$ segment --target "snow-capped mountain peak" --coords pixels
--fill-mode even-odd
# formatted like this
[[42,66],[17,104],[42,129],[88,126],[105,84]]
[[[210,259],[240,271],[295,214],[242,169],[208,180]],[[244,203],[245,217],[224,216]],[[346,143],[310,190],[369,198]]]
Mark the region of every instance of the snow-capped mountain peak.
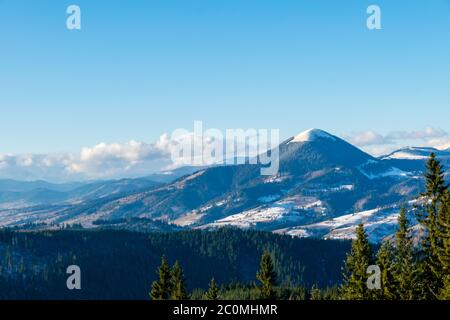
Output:
[[320,138],[323,138],[333,140],[333,141],[337,139],[332,135],[322,130],[313,128],[305,131],[295,136],[290,142],[309,142],[314,141]]
[[439,150],[444,151],[450,151],[450,143],[449,143],[442,145],[436,148]]
[[429,157],[431,153],[439,153],[439,150],[434,148],[426,147],[405,147],[407,148],[400,149],[393,152],[385,156],[382,156],[381,159],[389,159],[414,160],[425,160]]

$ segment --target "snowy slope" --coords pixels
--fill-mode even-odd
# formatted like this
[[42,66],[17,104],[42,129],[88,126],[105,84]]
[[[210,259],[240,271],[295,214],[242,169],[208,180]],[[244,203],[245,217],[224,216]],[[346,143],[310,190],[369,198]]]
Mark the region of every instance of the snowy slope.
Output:
[[391,159],[402,160],[427,160],[431,153],[435,153],[439,158],[447,160],[450,156],[450,150],[440,150],[435,148],[425,147],[408,147],[401,149],[397,150],[387,155],[380,157],[380,159],[387,160]]
[[[378,243],[395,233],[397,229],[397,220],[400,212],[400,208],[396,206],[380,208],[355,213],[338,217],[333,219],[309,225],[287,229],[277,230],[277,233],[283,233],[294,236],[303,237],[318,237],[326,239],[355,239],[356,235],[356,227],[361,224],[364,224],[370,241],[374,243]],[[414,216],[409,218],[415,223]]]

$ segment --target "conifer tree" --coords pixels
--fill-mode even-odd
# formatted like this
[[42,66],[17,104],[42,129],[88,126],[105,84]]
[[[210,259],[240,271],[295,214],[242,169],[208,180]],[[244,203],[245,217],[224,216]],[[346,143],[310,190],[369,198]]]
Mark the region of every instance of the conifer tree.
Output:
[[450,276],[447,276],[444,280],[444,285],[442,289],[440,294],[439,299],[444,300],[450,300]]
[[219,289],[214,278],[213,277],[209,285],[209,288],[205,295],[207,300],[218,300],[219,290]]
[[[444,170],[442,165],[440,161],[436,157],[436,153],[431,153],[429,160],[427,161],[426,168],[425,179],[426,177],[426,191],[422,195],[426,197],[432,201],[432,203],[437,204],[441,200],[443,195],[447,192],[448,186],[445,181],[444,174]],[[438,210],[435,208],[436,212]]]
[[188,295],[186,289],[185,282],[184,273],[178,261],[176,261],[171,271],[171,299],[174,300],[188,300]]
[[398,220],[399,228],[396,234],[396,244],[393,269],[397,294],[397,298],[401,300],[413,300],[416,298],[415,293],[415,269],[414,248],[411,237],[409,233],[409,222],[407,216],[407,212],[405,208],[402,208]]
[[418,281],[417,285],[420,291],[419,298],[429,300],[438,298],[439,292],[443,285],[442,280],[442,266],[439,260],[438,255],[439,247],[442,247],[442,238],[439,236],[437,227],[439,218],[439,210],[441,206],[442,200],[446,192],[448,192],[448,186],[445,182],[443,168],[440,162],[436,159],[436,155],[432,153],[427,163],[425,176],[426,182],[426,191],[421,194],[424,201],[424,207],[425,211],[417,217],[424,230],[424,235],[421,240],[419,261],[418,266]]
[[439,244],[437,251],[438,260],[441,265],[441,276],[443,280],[442,284],[443,286],[439,295],[439,298],[445,300],[450,300],[450,192],[447,191],[443,197],[439,211],[437,222],[437,235],[442,240],[438,242]]
[[342,287],[343,298],[347,300],[368,300],[372,298],[372,294],[368,288],[367,283],[368,278],[367,271],[372,262],[372,249],[364,229],[364,225],[359,225],[356,230],[357,239],[353,241],[351,251],[347,257],[344,269],[344,283]]
[[150,296],[152,300],[167,300],[170,298],[171,290],[171,274],[170,270],[169,265],[164,255],[161,259],[161,264],[157,271],[159,278],[158,280],[153,282],[151,291]]
[[274,266],[269,252],[265,251],[262,256],[261,261],[260,269],[256,277],[262,283],[259,287],[261,299],[268,300],[272,300],[276,298],[275,293],[274,287],[276,286],[276,274],[274,270]]
[[312,286],[310,293],[310,300],[319,301],[317,300],[322,300],[322,294],[320,289],[315,285]]
[[393,262],[394,258],[394,250],[391,244],[387,241],[382,244],[377,254],[377,264],[381,271],[381,290],[376,291],[375,295],[378,299],[387,300],[394,300],[397,298],[396,293],[396,288],[394,274],[394,266]]

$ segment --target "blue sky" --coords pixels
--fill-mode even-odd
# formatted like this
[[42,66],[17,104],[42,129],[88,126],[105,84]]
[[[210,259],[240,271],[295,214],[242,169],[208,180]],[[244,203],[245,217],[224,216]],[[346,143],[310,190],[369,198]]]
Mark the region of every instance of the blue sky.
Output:
[[[318,127],[339,135],[348,135],[369,130],[384,136],[395,130],[414,131],[429,127],[449,131],[450,102],[450,1],[374,0],[154,0],[150,1],[78,0],[66,1],[44,0],[0,0],[0,154],[19,153],[75,152],[83,147],[112,142],[124,143],[132,139],[147,142],[155,141],[163,133],[169,133],[178,128],[191,129],[195,120],[202,120],[207,127],[221,128],[280,128],[284,138],[311,127]],[[383,30],[369,31],[366,27],[366,7],[375,3],[381,7]],[[82,31],[66,30],[66,8],[71,4],[80,5],[82,13]]]

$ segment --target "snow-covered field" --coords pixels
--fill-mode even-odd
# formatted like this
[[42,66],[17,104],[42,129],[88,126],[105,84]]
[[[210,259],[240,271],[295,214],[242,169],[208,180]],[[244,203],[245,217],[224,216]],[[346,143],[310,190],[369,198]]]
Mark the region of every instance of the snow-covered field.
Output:
[[241,228],[250,228],[259,224],[284,223],[288,222],[294,224],[302,222],[304,210],[323,214],[326,212],[326,208],[323,203],[319,199],[312,197],[295,196],[284,198],[278,201],[272,203],[268,203],[269,200],[274,201],[279,197],[269,196],[268,197],[260,198],[259,201],[264,204],[253,209],[223,218],[205,226],[206,227],[214,227],[233,226]]
[[317,237],[327,239],[354,239],[356,235],[356,227],[360,224],[364,224],[370,241],[373,242],[380,242],[385,238],[396,232],[397,228],[397,221],[399,214],[400,208],[396,207],[390,207],[386,208],[380,208],[364,211],[342,216],[329,220],[309,225],[285,229],[277,230],[277,233],[282,233],[298,237]]

